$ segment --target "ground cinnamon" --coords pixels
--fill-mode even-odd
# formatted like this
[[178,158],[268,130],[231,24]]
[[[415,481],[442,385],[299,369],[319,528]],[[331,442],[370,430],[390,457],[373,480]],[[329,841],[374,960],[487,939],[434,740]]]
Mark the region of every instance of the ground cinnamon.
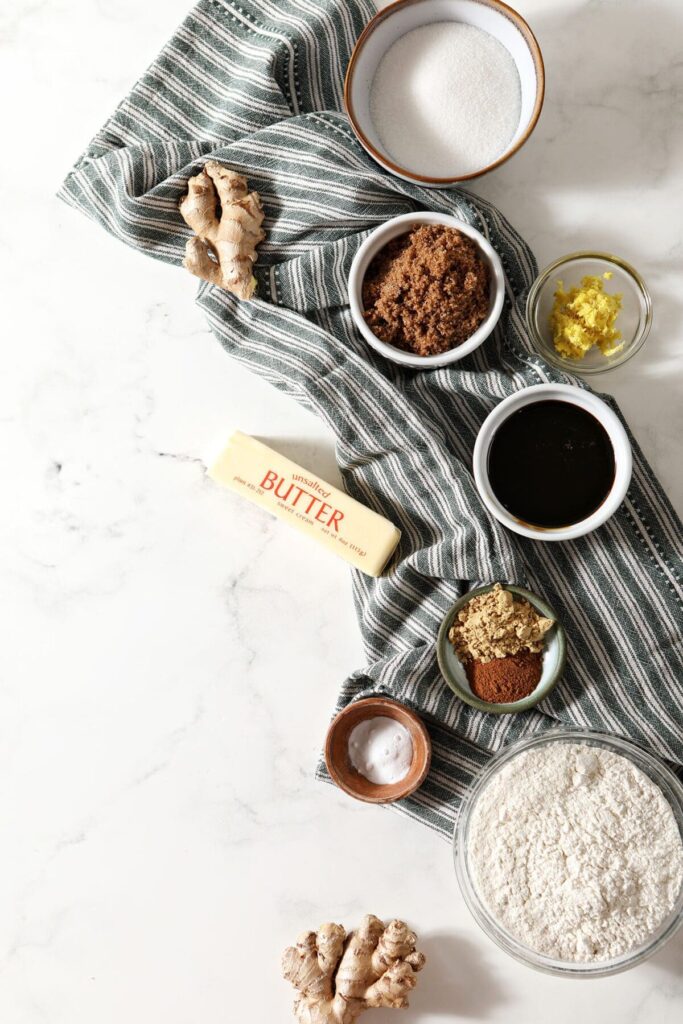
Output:
[[473,694],[480,699],[490,703],[511,703],[527,697],[536,687],[542,675],[542,653],[525,650],[516,654],[483,662],[474,659],[466,663],[466,672]]

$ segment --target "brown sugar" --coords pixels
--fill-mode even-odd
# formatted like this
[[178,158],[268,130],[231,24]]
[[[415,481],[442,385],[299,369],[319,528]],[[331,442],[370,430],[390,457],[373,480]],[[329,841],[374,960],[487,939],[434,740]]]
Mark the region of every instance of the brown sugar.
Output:
[[366,273],[363,285],[364,316],[369,327],[378,338],[388,344],[424,356],[443,353],[465,342],[479,327],[488,315],[490,303],[490,271],[475,242],[456,229],[440,225],[423,225],[390,241],[373,259]]
[[517,654],[484,662],[474,660],[466,663],[466,673],[472,691],[479,699],[491,703],[512,703],[529,695],[536,687],[542,675],[542,653],[525,650]]

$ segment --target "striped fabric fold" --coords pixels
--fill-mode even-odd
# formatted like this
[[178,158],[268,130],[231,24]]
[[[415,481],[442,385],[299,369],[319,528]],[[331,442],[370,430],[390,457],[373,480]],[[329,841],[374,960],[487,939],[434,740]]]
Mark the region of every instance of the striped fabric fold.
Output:
[[[367,664],[342,685],[337,708],[370,693],[388,694],[421,712],[431,732],[435,755],[428,780],[414,796],[393,806],[449,837],[461,799],[491,753],[514,740],[561,724],[616,733],[641,743],[679,767],[683,764],[682,534],[679,520],[634,440],[634,476],[627,499],[612,520],[593,534],[570,543],[540,544],[510,535],[492,519],[480,501],[470,471],[472,449],[481,421],[501,399],[525,386],[545,382],[583,383],[544,364],[532,351],[524,331],[523,300],[537,270],[532,252],[497,209],[465,190],[428,191],[382,172],[360,149],[341,110],[343,74],[356,38],[374,11],[366,0],[201,0],[95,138],[66,180],[59,195],[127,244],[177,267],[189,234],[176,209],[188,180],[210,155],[245,174],[264,200],[266,234],[257,269],[259,300],[246,304],[211,286],[200,285],[197,300],[226,352],[319,415],[336,434],[339,465],[347,492],[396,523],[404,533],[396,559],[378,581],[353,571],[353,588]],[[353,255],[370,230],[390,217],[420,209],[453,213],[484,232],[501,256],[506,275],[507,303],[499,327],[485,345],[454,367],[418,373],[407,372],[371,353],[353,325],[347,303],[347,277]],[[517,716],[482,715],[457,700],[441,679],[434,651],[437,630],[450,604],[474,585],[496,580],[526,584],[553,604],[568,631],[569,649],[565,677],[540,708]]]

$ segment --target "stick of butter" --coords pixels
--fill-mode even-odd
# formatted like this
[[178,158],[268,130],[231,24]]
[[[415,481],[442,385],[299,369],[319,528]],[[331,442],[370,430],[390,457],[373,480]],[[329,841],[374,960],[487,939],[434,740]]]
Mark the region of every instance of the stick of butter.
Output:
[[230,439],[227,446],[208,469],[208,476],[219,484],[235,491],[301,531],[370,576],[379,576],[398,544],[401,533],[392,523],[343,492],[319,479],[313,474],[250,436],[237,431]]

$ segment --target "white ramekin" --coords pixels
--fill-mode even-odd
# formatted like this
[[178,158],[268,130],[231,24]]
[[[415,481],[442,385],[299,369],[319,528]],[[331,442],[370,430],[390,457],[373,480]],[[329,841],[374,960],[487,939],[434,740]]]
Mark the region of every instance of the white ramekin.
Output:
[[[627,434],[619,419],[604,401],[591,392],[575,386],[559,384],[542,384],[523,389],[503,400],[487,417],[481,427],[475,443],[473,458],[474,478],[480,495],[487,508],[496,519],[513,532],[539,541],[566,541],[590,533],[608,520],[624,500],[630,483],[632,468],[632,451]],[[489,450],[494,434],[507,417],[525,405],[548,400],[568,401],[586,410],[596,417],[605,429],[611,441],[615,456],[615,478],[611,491],[598,509],[587,518],[567,527],[555,528],[532,527],[517,520],[499,503],[490,485],[487,466]],[[539,477],[542,481],[543,468],[539,466]]]
[[[490,335],[499,319],[503,308],[505,289],[504,275],[500,259],[494,249],[482,234],[470,225],[452,216],[425,211],[394,217],[372,232],[360,247],[354,258],[349,272],[348,289],[350,308],[356,327],[374,350],[394,362],[417,369],[429,369],[455,363],[475,350]],[[404,351],[377,338],[368,326],[363,315],[362,287],[365,274],[372,259],[393,238],[408,233],[412,228],[424,224],[437,224],[455,228],[474,240],[490,269],[491,275],[489,314],[475,333],[464,343],[446,352],[429,356],[422,356]]]

